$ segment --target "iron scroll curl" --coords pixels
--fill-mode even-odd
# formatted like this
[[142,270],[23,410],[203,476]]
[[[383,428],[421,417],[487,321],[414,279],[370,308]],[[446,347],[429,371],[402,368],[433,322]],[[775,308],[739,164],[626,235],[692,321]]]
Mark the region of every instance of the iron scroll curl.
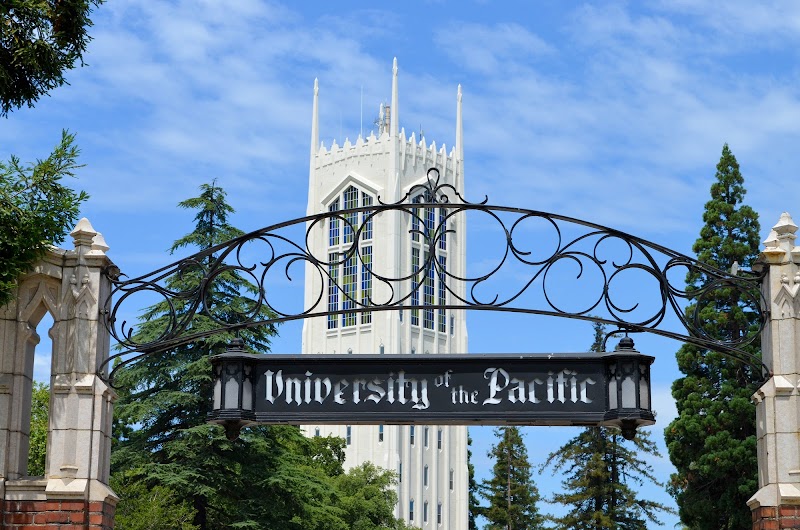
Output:
[[[728,272],[710,267],[678,252],[618,230],[566,216],[521,208],[489,205],[487,196],[481,202],[470,202],[450,183],[441,182],[439,170],[430,168],[425,182],[411,187],[397,202],[383,202],[379,196],[375,204],[306,216],[257,230],[129,280],[117,270],[105,271],[113,287],[104,304],[104,322],[119,351],[106,360],[99,372],[111,381],[117,369],[135,360],[223,331],[234,332],[252,327],[317,317],[330,318],[404,310],[464,310],[509,312],[564,317],[608,324],[618,332],[649,332],[722,353],[755,368],[764,377],[766,368],[759,358],[746,350],[765,326],[767,318],[760,288],[765,272],[750,271]],[[384,218],[400,225],[424,250],[418,267],[407,266],[401,273],[390,273],[364,254],[364,244]],[[476,275],[444,266],[435,250],[451,242],[456,231],[463,228],[468,217],[493,235],[492,254]],[[701,309],[723,292],[750,316],[750,327],[716,334],[700,320]],[[227,274],[238,274],[254,287],[250,303],[236,314],[218,311],[217,282]],[[134,300],[164,301],[168,311],[158,332],[145,337],[121,315],[135,314],[143,307]],[[370,275],[374,285],[368,296],[358,296],[335,271],[346,263],[354,263]],[[275,278],[303,293],[308,274],[315,291],[307,293],[302,308],[286,308],[276,293]],[[314,253],[314,238],[324,237],[333,222],[351,236],[332,252]],[[441,280],[444,296],[422,297],[426,275]],[[580,281],[581,300],[563,300],[563,283]],[[201,313],[214,322],[214,329],[193,330],[191,321]],[[687,273],[703,278],[699,289],[683,288]],[[331,309],[328,296],[334,291],[343,303]],[[103,372],[106,366],[115,366],[107,376]],[[633,295],[624,286],[633,282]],[[696,308],[687,314],[687,305]]]

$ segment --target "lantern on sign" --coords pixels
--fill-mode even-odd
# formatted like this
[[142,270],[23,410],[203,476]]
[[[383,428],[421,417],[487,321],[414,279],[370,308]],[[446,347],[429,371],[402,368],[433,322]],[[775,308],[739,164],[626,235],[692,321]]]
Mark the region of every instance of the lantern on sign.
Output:
[[213,376],[213,389],[212,410],[209,414],[208,421],[222,425],[225,429],[226,435],[231,441],[238,438],[241,428],[255,422],[253,383],[254,367],[244,347],[244,341],[240,338],[235,338],[227,348],[225,353],[212,358]]
[[606,355],[606,373],[608,393],[607,400],[607,411],[603,425],[617,427],[621,430],[623,437],[630,440],[634,438],[637,427],[655,424],[655,418],[652,412],[650,366],[655,358],[643,355],[634,349],[634,342],[631,338],[626,336],[619,343],[613,352]]

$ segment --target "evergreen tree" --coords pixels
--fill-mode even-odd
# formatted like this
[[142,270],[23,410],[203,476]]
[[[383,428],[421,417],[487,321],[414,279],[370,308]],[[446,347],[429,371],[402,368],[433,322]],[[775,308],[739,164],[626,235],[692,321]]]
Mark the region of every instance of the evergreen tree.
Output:
[[534,530],[543,528],[543,518],[539,513],[536,504],[540,498],[537,488],[532,479],[531,468],[519,428],[515,427],[500,427],[495,430],[495,435],[499,440],[489,453],[495,462],[490,479],[481,481],[481,494],[490,504],[482,510],[482,515],[490,522],[485,528],[492,530]]
[[74,142],[74,135],[63,130],[61,141],[47,158],[32,164],[24,164],[14,155],[8,163],[0,162],[0,250],[0,307],[11,301],[18,276],[28,272],[43,255],[49,245],[56,245],[63,241],[66,234],[74,225],[78,217],[80,206],[89,196],[84,192],[76,192],[61,183],[64,177],[74,177],[76,169],[82,167],[76,163],[79,151]]
[[[656,515],[658,511],[670,511],[667,507],[655,502],[638,499],[635,486],[639,486],[646,481],[658,484],[653,474],[652,467],[641,457],[645,455],[660,456],[648,433],[640,430],[633,441],[624,440],[617,429],[601,427],[589,427],[549,456],[543,467],[553,465],[553,472],[561,472],[564,476],[562,483],[565,491],[554,495],[552,502],[566,505],[569,509],[567,515],[551,518],[559,527],[586,530],[614,529],[623,530],[646,530],[648,521],[660,524]],[[604,324],[594,323],[594,341],[589,351],[603,352]]]
[[467,455],[468,471],[468,530],[478,530],[476,518],[482,514],[482,509],[477,498],[479,494],[478,485],[475,478],[475,469],[472,460],[472,453],[471,449],[472,443],[472,438],[468,434],[468,451]]
[[[677,404],[678,416],[665,431],[669,455],[678,472],[671,476],[670,492],[677,500],[681,521],[690,528],[699,530],[748,529],[752,527],[751,514],[746,502],[757,490],[757,472],[755,410],[750,398],[753,390],[754,369],[726,356],[686,344],[677,353],[678,366],[684,376],[673,383],[672,392]],[[745,194],[744,181],[734,156],[725,143],[716,172],[716,180],[711,187],[711,199],[706,203],[700,235],[693,247],[699,261],[715,268],[728,269],[735,263],[749,269],[759,254],[759,225],[757,215],[751,208],[742,204]],[[757,317],[735,291],[722,288],[715,290],[710,302],[699,307],[699,316],[705,331],[711,335],[736,339],[757,329]],[[697,270],[687,273],[687,291],[694,292],[708,284],[706,277]],[[760,355],[756,346],[748,346],[749,353]],[[688,316],[696,309],[694,303],[686,309]]]
[[[115,383],[122,388],[117,406],[117,442],[112,455],[112,469],[117,477],[124,475],[129,483],[134,478],[150,488],[163,487],[175,492],[178,499],[189,500],[194,516],[191,525],[202,530],[232,527],[270,529],[292,529],[337,528],[330,478],[319,459],[326,447],[304,437],[296,427],[251,427],[236,441],[227,440],[221,427],[205,423],[210,408],[211,382],[210,355],[222,353],[233,338],[232,333],[218,333],[210,337],[144,358],[120,370]],[[225,201],[225,191],[212,184],[201,186],[201,196],[180,203],[181,207],[197,211],[195,230],[174,243],[171,252],[186,247],[203,250],[242,234],[226,218],[234,211]],[[217,317],[231,321],[254,306],[248,295],[257,289],[234,272],[228,271],[217,277],[210,300]],[[164,301],[145,309],[137,340],[151,340],[158,337],[170,315],[168,302]],[[275,327],[261,326],[242,331],[241,336],[251,351],[267,352]],[[168,280],[168,288],[177,291],[189,289],[199,284],[200,267],[187,269]],[[195,315],[189,333],[216,327],[207,315]],[[172,300],[177,313],[185,312],[189,302]],[[337,459],[336,451],[332,450],[320,458],[327,462]],[[269,311],[263,307],[261,317],[269,318]]]
[[197,526],[191,523],[196,515],[190,501],[178,498],[176,492],[164,486],[158,486],[150,487],[135,474],[118,473],[112,476],[110,485],[115,493],[121,498],[116,507],[114,520],[115,524],[115,530],[197,530]]

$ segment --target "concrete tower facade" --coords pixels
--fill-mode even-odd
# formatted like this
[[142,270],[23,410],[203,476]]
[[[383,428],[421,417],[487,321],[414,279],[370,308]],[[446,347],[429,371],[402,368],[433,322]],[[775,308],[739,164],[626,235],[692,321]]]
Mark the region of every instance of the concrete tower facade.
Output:
[[[461,88],[457,95],[456,146],[450,151],[408,136],[399,128],[398,73],[396,58],[393,67],[391,105],[381,109],[380,130],[375,134],[326,149],[319,141],[318,84],[314,85],[308,202],[308,215],[373,205],[399,201],[416,185],[427,183],[427,170],[433,166],[440,171],[440,183],[447,183],[464,193]],[[465,529],[468,525],[467,429],[461,426],[414,425],[324,426],[304,426],[307,436],[332,434],[346,439],[346,468],[368,461],[399,474],[397,516],[424,529]],[[326,304],[327,311],[348,309],[349,299],[380,302],[391,298],[392,292],[377,276],[396,278],[412,276],[422,263],[429,262],[429,249],[414,232],[420,222],[436,226],[442,219],[443,212],[436,208],[419,208],[419,220],[394,212],[385,212],[368,221],[364,215],[332,220],[310,227],[308,238],[309,250],[316,256],[340,263],[330,265],[328,273],[342,289],[333,288],[329,279],[309,265],[306,272],[305,308]],[[468,353],[465,312],[435,308],[346,314],[304,320],[302,353],[421,354]],[[441,268],[459,277],[465,277],[465,228],[463,215],[449,219],[447,239],[436,243],[435,258]],[[447,303],[451,295],[441,282],[447,282],[432,271],[421,275],[418,284],[409,279],[405,292],[417,292],[409,297],[405,305],[435,305]],[[343,263],[339,255],[355,243],[359,251]],[[364,226],[357,242],[353,242],[353,226]],[[411,198],[425,202],[422,196]]]

